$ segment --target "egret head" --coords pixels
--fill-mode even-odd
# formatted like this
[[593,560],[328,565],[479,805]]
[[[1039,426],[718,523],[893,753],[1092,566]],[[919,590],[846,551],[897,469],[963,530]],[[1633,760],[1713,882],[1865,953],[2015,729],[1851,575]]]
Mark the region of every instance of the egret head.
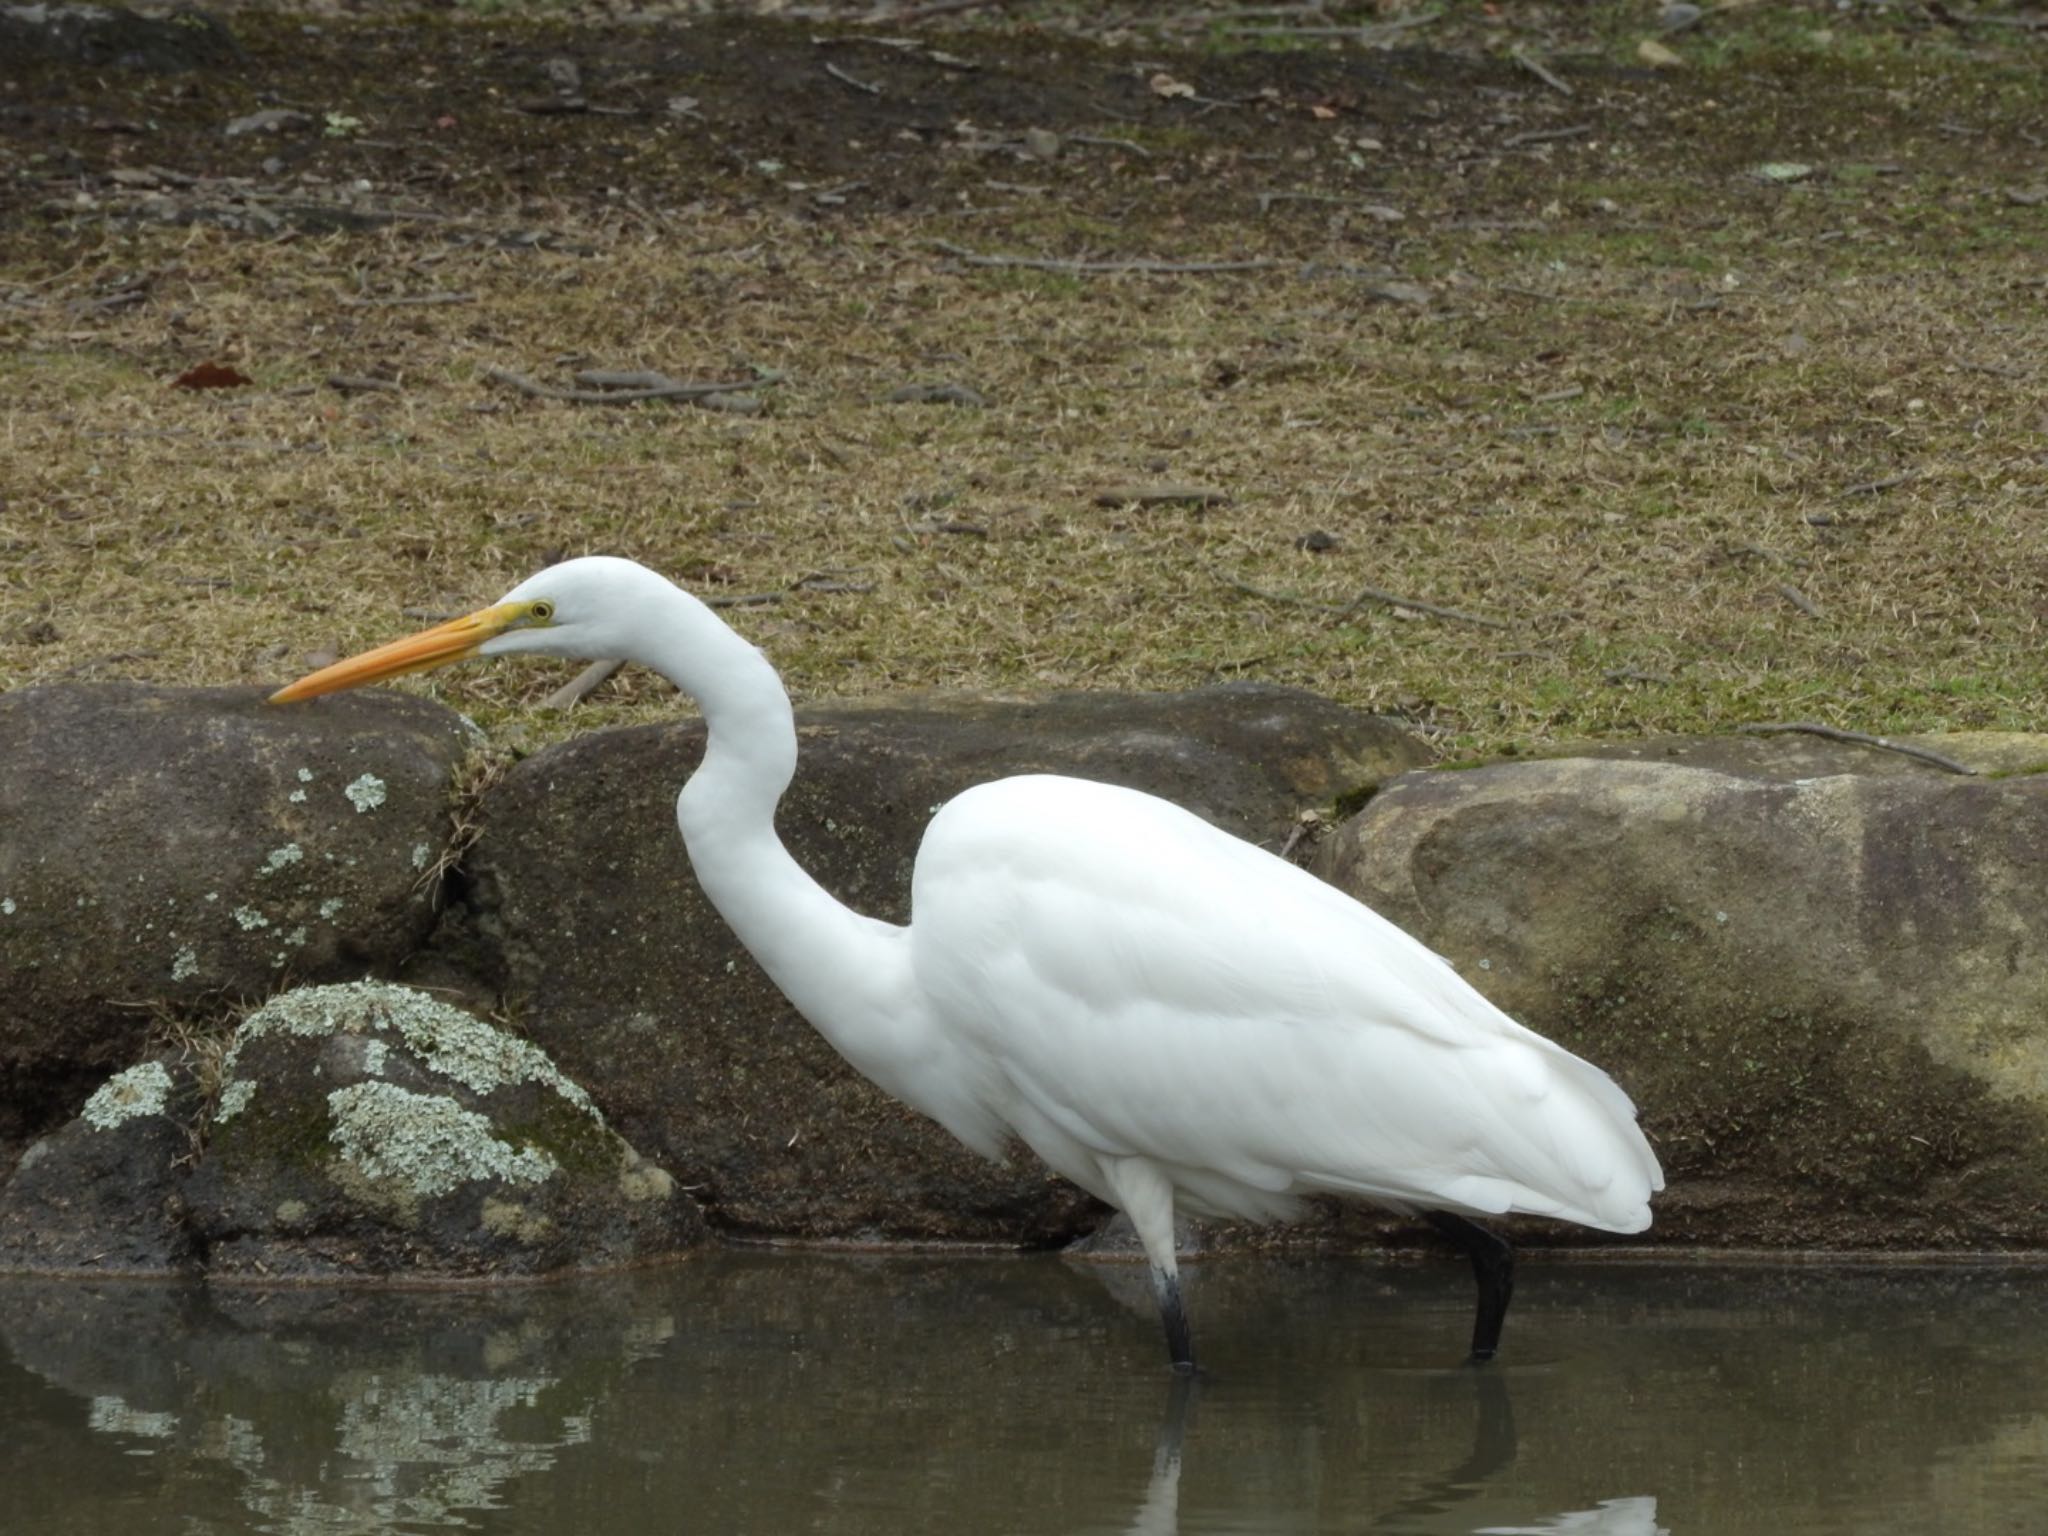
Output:
[[670,590],[665,579],[629,560],[591,555],[563,562],[528,578],[489,607],[325,667],[272,694],[270,703],[285,703],[370,684],[480,656],[527,653],[591,659],[630,655],[634,620],[657,590]]

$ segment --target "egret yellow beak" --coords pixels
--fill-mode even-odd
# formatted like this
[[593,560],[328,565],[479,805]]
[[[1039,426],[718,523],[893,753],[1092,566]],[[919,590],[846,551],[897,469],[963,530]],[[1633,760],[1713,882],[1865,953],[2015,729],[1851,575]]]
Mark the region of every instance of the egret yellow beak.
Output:
[[312,673],[270,695],[271,704],[294,702],[435,668],[472,657],[486,641],[520,624],[533,622],[530,604],[504,602],[340,661]]

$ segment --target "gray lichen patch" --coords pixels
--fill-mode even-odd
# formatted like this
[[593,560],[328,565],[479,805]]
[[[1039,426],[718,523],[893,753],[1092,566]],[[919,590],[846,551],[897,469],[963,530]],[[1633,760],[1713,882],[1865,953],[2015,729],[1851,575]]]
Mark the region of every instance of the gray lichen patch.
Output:
[[397,984],[369,981],[298,989],[277,997],[244,1020],[223,1069],[231,1080],[243,1043],[272,1034],[319,1036],[337,1033],[394,1032],[428,1069],[479,1094],[528,1082],[551,1090],[599,1125],[604,1122],[582,1088],[564,1075],[543,1051],[424,993]]
[[267,857],[264,864],[258,871],[259,878],[272,875],[289,866],[303,861],[304,855],[303,850],[297,842],[291,842],[271,851]]
[[388,797],[388,790],[384,781],[371,774],[365,773],[345,787],[344,793],[359,814],[374,811],[385,803]]
[[213,1118],[216,1123],[225,1123],[244,1110],[254,1095],[255,1084],[247,1080],[233,1080],[226,1083],[221,1093]]
[[140,1116],[164,1114],[173,1086],[169,1072],[161,1063],[146,1062],[115,1075],[89,1098],[82,1111],[82,1118],[95,1129],[110,1130]]
[[333,1118],[332,1140],[343,1158],[368,1179],[398,1184],[418,1197],[433,1198],[476,1179],[537,1185],[559,1171],[555,1160],[539,1149],[514,1147],[493,1135],[489,1119],[443,1095],[419,1094],[386,1082],[366,1082],[333,1091],[327,1098]]

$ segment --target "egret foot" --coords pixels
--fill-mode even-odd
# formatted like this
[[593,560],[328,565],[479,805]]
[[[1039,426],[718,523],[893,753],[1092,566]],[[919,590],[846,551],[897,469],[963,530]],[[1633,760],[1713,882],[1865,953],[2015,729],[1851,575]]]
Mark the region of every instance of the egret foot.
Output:
[[1440,1233],[1464,1251],[1472,1263],[1478,1294],[1470,1358],[1475,1363],[1489,1361],[1496,1356],[1505,1315],[1513,1292],[1513,1250],[1506,1240],[1462,1217],[1444,1212],[1427,1212],[1427,1220]]
[[1176,1274],[1154,1265],[1152,1275],[1155,1293],[1159,1305],[1172,1367],[1178,1373],[1193,1374],[1196,1370],[1190,1327]]

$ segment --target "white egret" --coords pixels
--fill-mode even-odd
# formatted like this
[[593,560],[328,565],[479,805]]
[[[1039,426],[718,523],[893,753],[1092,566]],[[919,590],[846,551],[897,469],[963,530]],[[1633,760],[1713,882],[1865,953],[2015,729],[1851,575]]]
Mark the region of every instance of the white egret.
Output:
[[1309,1194],[1349,1196],[1426,1217],[1470,1256],[1480,1291],[1471,1354],[1493,1356],[1512,1287],[1511,1249],[1469,1218],[1523,1212],[1622,1233],[1644,1230],[1662,1174],[1626,1096],[1603,1071],[1511,1020],[1459,977],[1450,964],[1373,911],[1299,868],[1149,794],[1065,776],[1023,775],[972,787],[940,808],[923,837],[912,875],[913,922],[903,928],[847,910],[794,861],[774,831],[773,813],[796,768],[792,706],[771,663],[702,603],[650,570],[623,559],[585,556],[544,570],[481,611],[321,669],[273,696],[288,702],[478,656],[530,653],[637,661],[664,675],[701,706],[709,736],[701,765],[677,798],[680,830],[702,889],[786,997],[858,1071],[990,1158],[1020,1139],[1057,1172],[1127,1213],[1148,1256],[1174,1366],[1192,1369],[1193,1351],[1175,1265],[1174,1212],[1246,1219],[1285,1217]]

